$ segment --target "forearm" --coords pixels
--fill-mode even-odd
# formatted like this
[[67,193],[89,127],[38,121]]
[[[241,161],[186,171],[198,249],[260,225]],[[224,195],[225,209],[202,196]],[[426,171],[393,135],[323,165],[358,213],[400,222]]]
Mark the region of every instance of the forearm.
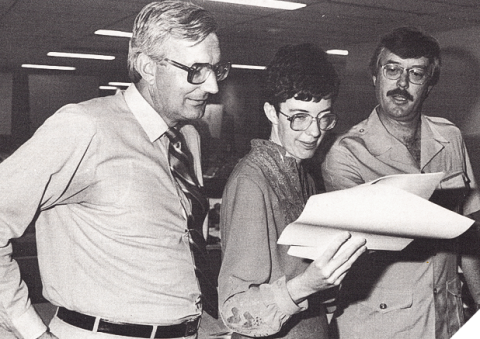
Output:
[[263,284],[259,286],[252,286],[244,291],[225,298],[225,300],[220,306],[220,312],[225,325],[235,332],[250,336],[266,336],[274,334],[280,331],[285,322],[293,315],[306,309],[308,305],[306,301],[298,305],[294,303],[290,297],[286,287],[286,282],[284,276],[271,284]]
[[0,321],[11,331],[26,339],[36,339],[47,329],[31,304],[28,295],[28,289],[25,283],[21,280],[19,267],[15,261],[11,259],[11,243],[7,246],[0,248],[0,275],[2,278],[0,282]]

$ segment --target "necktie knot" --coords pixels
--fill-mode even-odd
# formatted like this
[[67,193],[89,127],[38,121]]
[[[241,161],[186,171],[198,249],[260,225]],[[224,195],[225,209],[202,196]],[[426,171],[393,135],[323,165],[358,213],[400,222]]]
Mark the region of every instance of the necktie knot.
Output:
[[182,139],[180,133],[174,128],[172,127],[168,129],[167,130],[165,133],[171,144],[172,145],[176,148],[181,149],[182,145]]

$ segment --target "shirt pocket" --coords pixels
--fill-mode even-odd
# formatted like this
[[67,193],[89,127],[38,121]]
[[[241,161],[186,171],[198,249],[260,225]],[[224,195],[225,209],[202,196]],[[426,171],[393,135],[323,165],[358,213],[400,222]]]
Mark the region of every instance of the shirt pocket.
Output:
[[372,295],[367,299],[356,302],[348,306],[336,320],[341,338],[343,336],[348,338],[363,339],[368,337],[396,339],[403,339],[411,337],[409,332],[412,328],[412,324],[415,323],[413,308],[413,292],[410,290],[389,290],[376,287]]
[[407,309],[411,307],[413,303],[413,295],[412,291],[404,290],[390,290],[378,288],[376,292],[381,292],[379,293],[375,293],[367,300],[361,302],[364,306],[382,314],[386,314],[391,312],[395,312],[403,309]]

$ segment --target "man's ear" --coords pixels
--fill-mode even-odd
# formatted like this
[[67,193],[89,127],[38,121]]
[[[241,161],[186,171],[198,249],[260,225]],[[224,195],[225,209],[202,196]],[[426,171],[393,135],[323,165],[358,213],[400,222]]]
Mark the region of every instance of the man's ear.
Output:
[[276,110],[274,106],[267,102],[265,102],[264,105],[264,111],[266,116],[271,123],[275,125],[278,124],[278,116]]
[[373,84],[375,87],[376,85],[377,77],[376,76],[372,76]]
[[135,62],[135,66],[137,71],[147,83],[151,84],[155,81],[155,77],[157,70],[158,63],[157,63],[151,58],[145,54],[144,53],[140,53],[137,58]]

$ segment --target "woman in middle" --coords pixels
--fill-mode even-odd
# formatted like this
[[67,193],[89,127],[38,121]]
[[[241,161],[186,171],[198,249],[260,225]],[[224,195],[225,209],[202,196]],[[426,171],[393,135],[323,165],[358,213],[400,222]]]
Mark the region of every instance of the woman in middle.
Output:
[[237,165],[227,182],[222,199],[221,222],[223,259],[219,279],[219,301],[220,313],[226,326],[234,332],[231,338],[254,337],[321,339],[328,338],[327,321],[323,302],[327,299],[325,291],[333,287],[338,286],[353,263],[366,249],[364,239],[350,239],[350,234],[346,232],[337,237],[320,257],[313,262],[287,255],[288,246],[278,245],[277,241],[284,228],[299,217],[309,196],[317,193],[314,181],[301,164],[303,160],[312,158],[321,142],[336,123],[336,117],[332,110],[332,104],[337,94],[339,82],[336,71],[324,52],[310,43],[280,48],[267,69],[266,90],[264,112],[271,124],[270,140],[252,140],[252,150]]

